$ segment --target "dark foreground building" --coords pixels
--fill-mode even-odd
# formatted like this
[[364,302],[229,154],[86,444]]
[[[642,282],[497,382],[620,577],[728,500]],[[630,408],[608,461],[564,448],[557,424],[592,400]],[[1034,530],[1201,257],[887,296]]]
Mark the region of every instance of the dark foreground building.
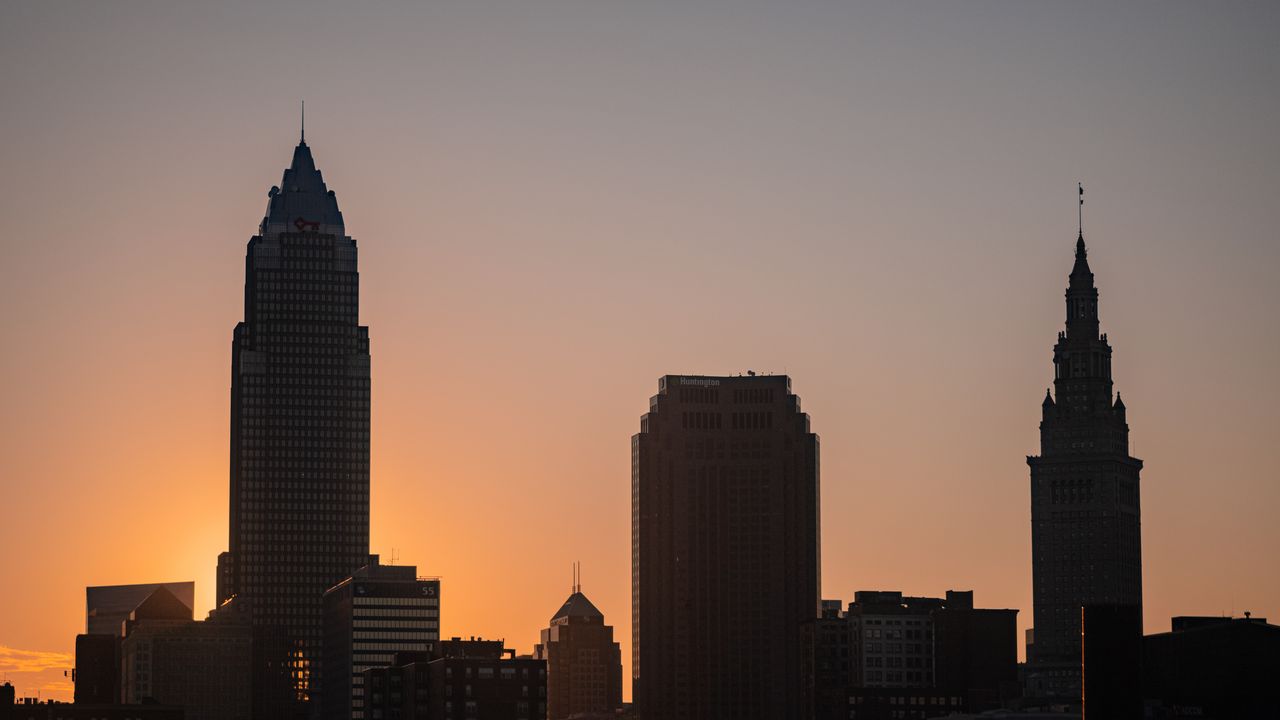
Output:
[[182,708],[151,703],[138,705],[102,705],[70,704],[51,701],[42,703],[32,698],[24,698],[14,704],[6,704],[5,693],[0,685],[0,720],[186,720],[187,716]]
[[1082,719],[1087,720],[1107,720],[1143,717],[1143,703],[1141,691],[1141,651],[1142,639],[1141,608],[1130,605],[1089,605],[1082,608]]
[[1146,636],[1142,641],[1142,662],[1143,694],[1151,708],[1153,718],[1196,717],[1205,720],[1227,720],[1237,718],[1280,718],[1280,626],[1268,624],[1265,618],[1250,618],[1199,617],[1174,617],[1170,632]]
[[75,669],[73,674],[74,690],[73,696],[75,704],[88,705],[108,705],[120,702],[120,635],[102,634],[82,634],[77,636],[75,646]]
[[191,621],[188,608],[162,586],[129,614],[120,642],[121,702],[137,706],[151,702],[184,708],[186,720],[250,720],[252,628],[230,616],[214,616],[204,621]]
[[324,598],[325,641],[320,692],[320,717],[329,720],[363,720],[368,717],[364,705],[364,670],[389,665],[397,652],[427,652],[434,648],[439,638],[440,603],[440,582],[438,578],[419,578],[415,566],[380,565],[378,555],[372,555],[368,564],[326,592]]
[[622,671],[620,646],[613,638],[613,628],[605,623],[603,615],[580,590],[576,584],[573,592],[552,618],[548,628],[541,630],[541,642],[535,649],[534,658],[545,661],[547,672],[547,720],[614,714],[622,705]]
[[846,611],[839,611],[839,601],[825,601],[824,616],[817,624],[817,720],[940,717],[956,712],[981,711],[998,708],[1018,695],[1016,609],[975,609],[972,591],[947,591],[945,598],[903,596],[899,591],[858,591]]
[[1041,455],[1026,458],[1030,468],[1033,566],[1034,652],[1027,688],[1033,694],[1078,701],[1081,691],[1081,609],[1087,605],[1126,605],[1142,607],[1139,475],[1143,462],[1129,455],[1126,409],[1118,394],[1113,395],[1112,352],[1106,334],[1099,334],[1098,295],[1082,235],[1076,243],[1075,262],[1066,292],[1066,326],[1054,348],[1054,392],[1042,401]]
[[125,613],[115,633],[81,634],[76,639],[74,706],[55,705],[49,717],[136,718],[180,708],[187,720],[250,720],[252,629],[245,619],[226,613],[211,613],[209,620],[194,622],[188,599],[173,592],[182,592],[182,584],[157,584],[148,586],[152,591]]
[[437,642],[431,651],[398,653],[390,666],[365,670],[364,679],[366,717],[381,720],[546,720],[546,665],[544,661],[527,657],[516,657],[513,650],[505,649],[502,641],[455,638]]
[[[230,534],[228,551],[218,557],[218,605],[235,596],[251,601],[243,605],[255,626],[276,628],[284,634],[295,700],[306,701],[320,660],[323,593],[367,562],[369,537],[370,360],[368,330],[359,324],[359,283],[356,242],[347,235],[334,193],[328,189],[306,143],[300,142],[279,187],[271,188],[266,214],[247,248],[243,321],[234,329],[231,368]],[[254,698],[256,717],[281,717],[281,708],[262,696]]]
[[646,720],[710,720],[716,718],[784,720],[813,717],[813,624],[819,613],[819,443],[786,376],[713,377],[668,375],[662,378],[632,444],[633,598],[633,691],[639,714]]

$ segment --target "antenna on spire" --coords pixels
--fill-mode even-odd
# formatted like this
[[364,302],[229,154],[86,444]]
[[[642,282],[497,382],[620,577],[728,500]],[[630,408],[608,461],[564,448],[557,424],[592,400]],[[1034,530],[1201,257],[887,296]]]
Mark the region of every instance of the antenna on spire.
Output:
[[301,103],[301,122],[300,143],[305,145],[305,99]]
[[1078,183],[1079,204],[1078,209],[1078,236],[1082,239],[1082,217],[1083,195],[1083,188],[1082,183]]

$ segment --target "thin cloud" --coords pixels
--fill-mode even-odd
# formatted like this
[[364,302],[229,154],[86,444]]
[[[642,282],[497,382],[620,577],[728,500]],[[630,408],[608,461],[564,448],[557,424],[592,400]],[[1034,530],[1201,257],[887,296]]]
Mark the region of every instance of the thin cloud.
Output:
[[67,653],[33,650],[24,650],[0,645],[0,671],[14,673],[37,672],[66,669],[73,667],[73,658],[71,654]]
[[42,684],[39,688],[43,697],[52,694],[66,695],[74,692],[74,684],[68,680],[56,680]]

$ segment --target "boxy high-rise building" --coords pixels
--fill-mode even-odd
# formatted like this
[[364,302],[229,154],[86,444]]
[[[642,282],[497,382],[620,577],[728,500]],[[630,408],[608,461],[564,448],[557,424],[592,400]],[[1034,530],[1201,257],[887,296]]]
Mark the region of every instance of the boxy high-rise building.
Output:
[[725,718],[782,720],[813,717],[813,624],[820,612],[819,503],[819,441],[786,376],[736,376],[732,377],[664,376],[632,442],[633,664],[634,697],[642,717],[672,720]]
[[398,652],[433,652],[439,637],[440,601],[440,579],[418,577],[416,566],[380,565],[375,554],[370,563],[327,591],[324,596],[324,655],[319,686],[321,718],[335,720],[361,720],[366,717],[364,675],[365,669],[389,666]]

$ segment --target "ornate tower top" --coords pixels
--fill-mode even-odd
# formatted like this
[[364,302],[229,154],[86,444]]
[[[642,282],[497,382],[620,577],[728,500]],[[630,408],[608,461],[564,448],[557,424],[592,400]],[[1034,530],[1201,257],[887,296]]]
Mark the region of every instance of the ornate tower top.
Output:
[[1085,243],[1082,234],[1077,239],[1074,265],[1070,275],[1066,294],[1066,337],[1072,340],[1098,340],[1099,323],[1098,308],[1098,292],[1094,283],[1094,276],[1089,267]]

